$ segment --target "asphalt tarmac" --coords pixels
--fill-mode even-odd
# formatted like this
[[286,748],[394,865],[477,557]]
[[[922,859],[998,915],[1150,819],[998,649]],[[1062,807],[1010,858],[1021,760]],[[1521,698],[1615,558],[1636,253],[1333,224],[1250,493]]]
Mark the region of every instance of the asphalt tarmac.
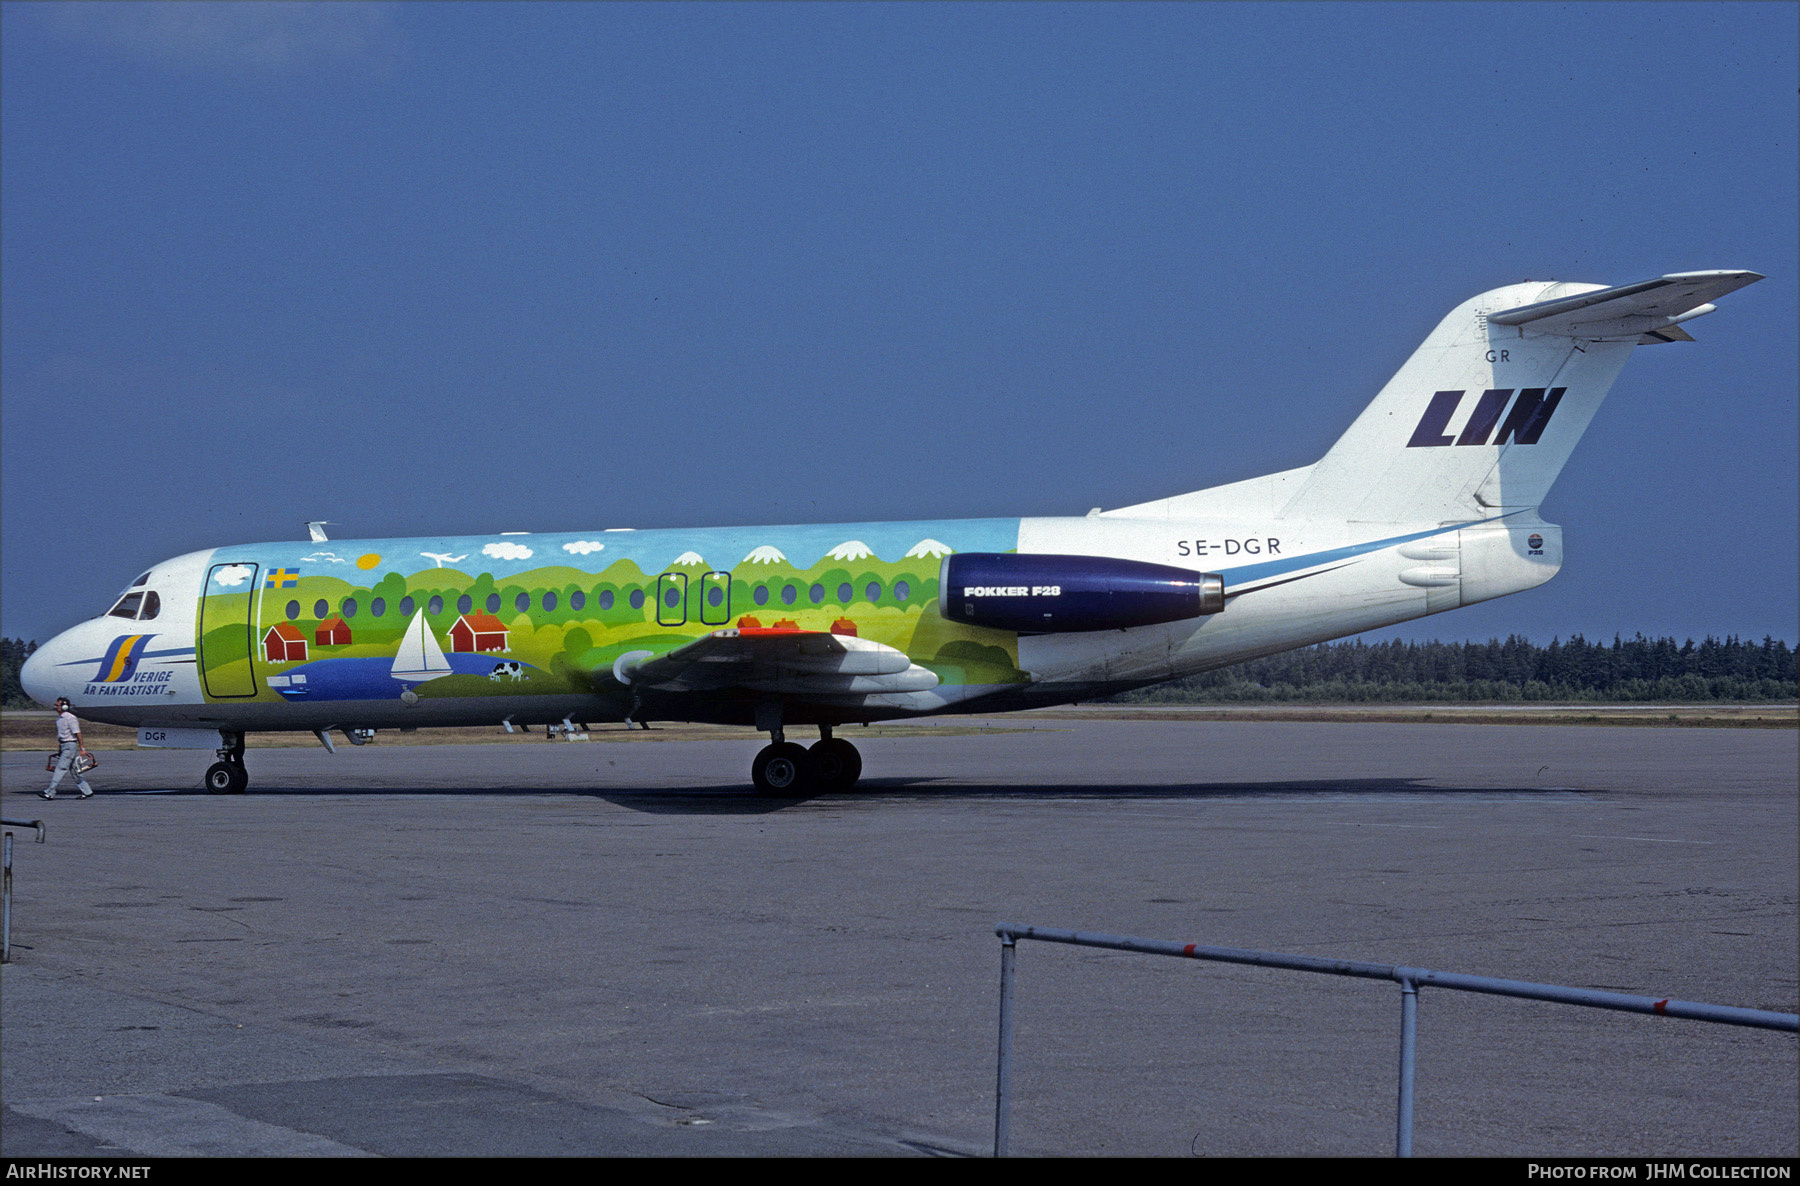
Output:
[[[746,786],[757,739],[590,743],[250,750],[251,793],[212,797],[198,788],[205,752],[103,753],[93,800],[40,801],[42,754],[6,752],[0,779],[5,816],[46,819],[48,844],[15,832],[13,949],[0,996],[0,1153],[7,1155],[981,1155],[992,1144],[1000,948],[999,921],[1415,966],[1791,1012],[1799,999],[1800,738],[1791,730],[1067,720],[1025,714],[992,723],[1021,731],[886,738],[854,729],[867,776],[854,793],[760,800]],[[1400,995],[1392,984],[1028,943],[1019,946],[1013,1152],[1044,1155],[1388,1155],[1393,1144]],[[1800,1153],[1800,1060],[1793,1035],[1426,989],[1419,1004],[1418,1155],[1785,1156]]]

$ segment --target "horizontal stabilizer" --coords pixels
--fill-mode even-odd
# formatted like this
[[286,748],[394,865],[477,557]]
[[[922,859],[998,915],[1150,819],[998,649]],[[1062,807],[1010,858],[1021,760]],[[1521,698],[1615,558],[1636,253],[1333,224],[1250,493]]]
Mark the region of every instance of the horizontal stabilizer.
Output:
[[1670,274],[1645,282],[1591,291],[1488,314],[1489,326],[1519,327],[1521,336],[1526,332],[1588,340],[1636,340],[1651,342],[1693,339],[1675,326],[1714,310],[1711,301],[1763,278],[1760,274],[1735,269]]

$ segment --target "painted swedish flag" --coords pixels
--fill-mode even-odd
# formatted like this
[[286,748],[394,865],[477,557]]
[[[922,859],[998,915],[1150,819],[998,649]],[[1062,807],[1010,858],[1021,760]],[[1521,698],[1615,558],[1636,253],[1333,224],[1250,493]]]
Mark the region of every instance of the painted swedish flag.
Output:
[[134,673],[146,645],[156,635],[125,635],[114,640],[100,663],[94,683],[118,683],[129,679]]
[[283,568],[271,569],[265,583],[265,588],[279,588],[292,587],[296,585],[300,574],[298,570],[291,570]]

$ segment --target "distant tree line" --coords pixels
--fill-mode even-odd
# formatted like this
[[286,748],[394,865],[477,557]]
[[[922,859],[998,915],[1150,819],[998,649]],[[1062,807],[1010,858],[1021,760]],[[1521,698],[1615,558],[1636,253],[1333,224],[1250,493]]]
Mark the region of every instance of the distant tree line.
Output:
[[[1758,644],[1730,637],[1677,644],[1673,638],[1647,639],[1641,633],[1628,641],[1616,636],[1610,646],[1577,636],[1540,647],[1516,635],[1503,642],[1342,642],[1321,644],[1118,695],[1117,703],[1524,701],[1703,702],[1714,701],[1787,701],[1800,698],[1800,656],[1784,641],[1766,637]],[[19,669],[38,644],[0,638],[0,703],[6,708],[36,708],[19,682]]]
[[35,642],[28,643],[17,639],[5,638],[0,640],[0,708],[39,708],[24,692],[18,676],[24,661],[38,648]]
[[1581,701],[1648,702],[1790,701],[1800,697],[1796,650],[1771,636],[1756,644],[1731,636],[1679,643],[1672,638],[1648,639],[1640,634],[1629,640],[1616,636],[1610,645],[1575,636],[1542,647],[1514,634],[1504,642],[1342,642],[1321,644],[1114,696],[1118,703]]

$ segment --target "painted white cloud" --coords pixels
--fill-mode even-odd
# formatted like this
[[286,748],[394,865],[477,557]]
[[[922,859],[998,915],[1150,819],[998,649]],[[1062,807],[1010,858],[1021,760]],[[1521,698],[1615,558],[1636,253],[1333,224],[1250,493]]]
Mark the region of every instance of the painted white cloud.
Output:
[[847,561],[864,559],[873,555],[872,551],[866,544],[859,540],[851,540],[840,544],[828,552],[828,556],[834,559]]
[[743,562],[751,564],[770,564],[787,562],[785,555],[773,546],[764,545],[756,548],[746,555]]
[[904,554],[907,558],[941,557],[952,553],[953,549],[939,541],[928,538],[917,543]]
[[235,565],[220,570],[213,574],[212,583],[219,586],[234,587],[243,584],[250,579],[252,571],[248,566]]
[[574,554],[586,555],[603,550],[605,546],[603,542],[587,540],[578,540],[562,544],[562,550]]
[[488,543],[482,549],[483,554],[495,558],[513,560],[521,560],[529,558],[534,554],[530,548],[519,544],[508,542]]
[[672,562],[674,566],[699,566],[705,563],[702,557],[693,551],[686,551]]

